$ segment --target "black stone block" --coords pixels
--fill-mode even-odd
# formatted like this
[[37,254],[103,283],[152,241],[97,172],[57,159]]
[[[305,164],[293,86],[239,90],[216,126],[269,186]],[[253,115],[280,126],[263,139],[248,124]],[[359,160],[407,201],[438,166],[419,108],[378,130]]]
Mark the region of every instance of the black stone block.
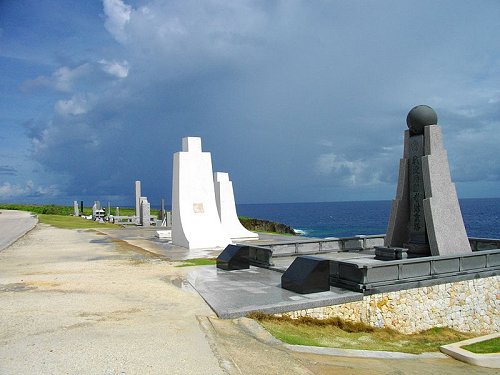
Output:
[[329,279],[330,269],[329,260],[322,258],[311,256],[298,256],[293,262],[282,276],[281,279],[281,284],[282,288],[298,293],[304,294],[327,291],[330,291]]
[[375,259],[380,260],[398,260],[405,259],[409,256],[407,254],[409,249],[403,248],[391,247],[375,246]]
[[241,245],[228,245],[221,253],[217,258],[217,268],[225,270],[232,270],[247,269],[250,267],[249,256],[249,247]]

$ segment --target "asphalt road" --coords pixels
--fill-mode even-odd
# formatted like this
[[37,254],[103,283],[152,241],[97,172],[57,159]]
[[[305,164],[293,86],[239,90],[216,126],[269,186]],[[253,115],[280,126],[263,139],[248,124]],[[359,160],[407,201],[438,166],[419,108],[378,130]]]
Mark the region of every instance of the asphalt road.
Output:
[[0,251],[6,248],[34,227],[38,221],[37,218],[28,212],[7,210],[0,210]]

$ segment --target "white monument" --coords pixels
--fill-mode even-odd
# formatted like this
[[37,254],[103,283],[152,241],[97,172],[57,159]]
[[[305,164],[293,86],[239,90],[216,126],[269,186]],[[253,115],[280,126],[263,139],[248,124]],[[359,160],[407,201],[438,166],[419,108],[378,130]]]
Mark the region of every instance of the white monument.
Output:
[[232,240],[242,240],[257,239],[259,238],[258,234],[248,231],[240,222],[237,215],[236,207],[232,182],[230,181],[228,173],[216,172],[214,176],[215,195],[216,199],[217,207],[221,223],[225,231]]
[[194,249],[221,247],[225,247],[232,242],[221,225],[216,203],[215,196],[211,156],[210,152],[202,152],[201,137],[187,137],[182,139],[182,151],[174,154],[173,162],[172,211],[172,244]]
[[141,189],[141,182],[139,181],[135,181],[135,215],[138,221],[140,222],[140,207]]
[[78,203],[77,201],[74,201],[73,206],[73,211],[74,209],[73,216],[77,217],[79,216],[79,212]]
[[437,115],[431,107],[421,105],[413,108],[409,113],[407,119],[409,130],[405,130],[404,155],[400,162],[399,176],[396,197],[393,201],[385,242],[385,246],[395,248],[407,248],[409,254],[422,255],[451,255],[472,253],[463,221],[455,187],[451,180],[446,150],[443,146],[440,128],[437,124]]
[[150,204],[147,199],[147,197],[140,197],[140,214],[139,219],[140,217],[140,223],[143,227],[147,227],[150,226]]

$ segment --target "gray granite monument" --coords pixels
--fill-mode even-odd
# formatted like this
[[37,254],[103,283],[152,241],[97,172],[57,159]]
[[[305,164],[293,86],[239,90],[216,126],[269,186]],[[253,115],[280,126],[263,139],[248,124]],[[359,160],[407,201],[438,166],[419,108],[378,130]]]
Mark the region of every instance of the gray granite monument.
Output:
[[405,131],[403,157],[400,161],[399,174],[396,197],[393,201],[385,241],[385,247],[400,250],[407,249],[409,255],[419,256],[432,255],[451,255],[472,253],[465,229],[455,187],[451,180],[447,155],[442,142],[441,130],[437,123],[437,115],[431,107],[424,105],[413,107],[407,117],[407,124],[409,129]]
[[150,204],[147,199],[147,197],[140,197],[140,223],[143,227],[147,227],[150,226]]
[[79,212],[78,203],[79,202],[75,201],[73,203],[73,208],[74,210],[73,214],[76,218],[77,217],[79,216]]

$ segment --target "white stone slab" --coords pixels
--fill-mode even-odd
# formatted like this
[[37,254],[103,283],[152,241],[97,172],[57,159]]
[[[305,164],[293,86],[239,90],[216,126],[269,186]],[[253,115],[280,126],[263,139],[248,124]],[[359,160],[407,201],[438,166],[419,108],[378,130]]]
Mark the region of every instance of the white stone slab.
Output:
[[136,207],[135,205],[136,210],[135,211],[135,215],[136,217],[140,217],[140,206],[141,188],[141,182],[139,181],[135,181],[135,201]]
[[156,231],[155,237],[162,239],[170,239],[172,236],[172,231],[170,230],[159,230],[161,231]]
[[140,197],[140,224],[144,227],[149,227],[150,225],[150,204],[147,200],[147,197]]
[[248,231],[241,223],[238,218],[236,208],[233,186],[228,173],[220,172],[216,172],[214,176],[215,194],[217,207],[221,223],[225,231],[232,240],[240,240],[257,239],[259,238],[258,234]]
[[80,216],[79,215],[78,201],[74,201],[73,204],[74,213],[72,214],[76,217]]

